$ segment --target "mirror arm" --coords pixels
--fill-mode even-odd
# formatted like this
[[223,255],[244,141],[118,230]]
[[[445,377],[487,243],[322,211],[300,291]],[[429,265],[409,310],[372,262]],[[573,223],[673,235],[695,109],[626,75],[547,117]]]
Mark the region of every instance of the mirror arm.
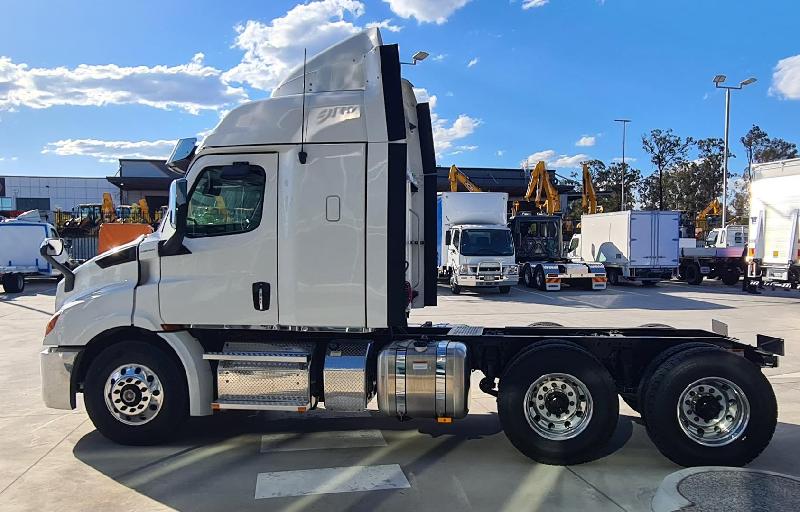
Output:
[[176,222],[175,231],[169,239],[159,244],[159,256],[170,256],[182,254],[188,254],[191,252],[183,245],[186,229],[186,217],[188,213],[188,203],[180,206],[176,209]]
[[40,247],[40,254],[55,268],[61,272],[64,277],[64,292],[71,292],[74,288],[75,275],[72,270],[59,262],[52,256],[47,253],[47,243],[43,243]]

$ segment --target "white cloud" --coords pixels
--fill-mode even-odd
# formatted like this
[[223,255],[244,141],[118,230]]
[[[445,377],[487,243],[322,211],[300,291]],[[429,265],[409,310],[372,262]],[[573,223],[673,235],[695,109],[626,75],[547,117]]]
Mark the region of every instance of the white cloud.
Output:
[[800,100],[800,54],[780,60],[776,65],[774,70],[770,92],[785,99]]
[[460,152],[476,150],[478,146],[461,146],[454,148],[454,142],[464,138],[472,134],[482,121],[465,114],[460,114],[455,121],[451,123],[446,119],[440,118],[434,110],[438,101],[436,95],[430,95],[426,89],[422,88],[415,88],[414,91],[419,102],[428,102],[431,110],[431,121],[433,132],[434,146],[437,157],[441,157],[444,151],[452,149]]
[[522,9],[527,10],[527,9],[543,7],[549,3],[549,0],[523,0],[522,5]]
[[498,157],[503,157],[505,153],[505,150],[498,150],[497,149],[496,154]]
[[132,141],[115,141],[91,139],[67,139],[49,143],[42,151],[43,155],[50,153],[62,156],[82,156],[91,157],[103,162],[114,162],[120,158],[166,159],[175,145],[176,140]]
[[[386,30],[390,32],[400,32],[403,27],[401,26],[391,24],[391,19],[385,19],[379,22],[370,22],[365,25],[366,28],[378,28]],[[435,56],[433,60],[437,60]]]
[[399,16],[405,19],[413,17],[417,19],[419,23],[430,23],[443,24],[454,12],[467,4],[471,0],[382,0],[388,4],[391,10]]
[[576,146],[581,147],[591,147],[595,145],[596,143],[596,137],[594,136],[582,136],[575,144]]
[[468,62],[467,67],[470,68],[474,66],[479,62],[479,58],[477,57],[475,57]]
[[432,60],[438,62],[440,62],[444,60],[447,56],[447,54],[437,54],[436,56],[432,57]]
[[32,68],[23,63],[16,63],[8,57],[0,57],[0,110],[14,110],[19,107],[42,109],[60,105],[83,106],[100,106],[118,104],[139,104],[161,109],[177,109],[196,114],[202,110],[214,110],[248,99],[243,89],[229,86],[221,78],[222,72],[203,63],[204,54],[198,53],[186,64],[171,66],[162,65],[125,67],[112,64],[99,65],[81,64],[74,68],[59,67],[53,68]]
[[[633,157],[625,156],[625,161],[626,165],[631,164],[637,161],[637,158]],[[613,162],[620,163],[622,162],[622,158],[620,157],[616,157],[612,159]]]
[[241,62],[223,75],[224,81],[247,84],[252,87],[268,91],[277,85],[280,79],[297,64],[302,62],[304,48],[308,50],[308,55],[312,55],[343,39],[360,31],[360,27],[344,19],[348,14],[354,18],[360,17],[365,11],[364,3],[354,0],[321,0],[304,4],[296,5],[283,16],[266,23],[251,20],[235,28],[238,34],[234,46],[245,52]]
[[559,155],[553,149],[549,149],[530,154],[521,164],[531,168],[541,161],[545,161],[548,167],[553,168],[569,168],[578,167],[580,163],[589,159],[589,156],[585,154],[567,155],[563,154]]

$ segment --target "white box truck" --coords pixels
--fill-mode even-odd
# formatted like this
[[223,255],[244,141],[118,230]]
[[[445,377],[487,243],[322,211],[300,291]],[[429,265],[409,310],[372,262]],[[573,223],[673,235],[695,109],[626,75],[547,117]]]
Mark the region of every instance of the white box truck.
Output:
[[800,159],[787,160],[753,165],[750,192],[749,239],[746,259],[748,266],[747,278],[749,287],[762,283],[792,289],[800,289]]
[[[24,291],[26,278],[35,276],[48,277],[57,277],[59,273],[40,253],[40,246],[45,239],[52,238],[58,238],[55,228],[51,225],[40,220],[38,211],[31,211],[14,219],[10,219],[0,222],[0,280],[6,293],[20,293]],[[62,262],[66,260],[66,255],[62,254],[59,258]]]
[[437,224],[439,255],[439,278],[449,281],[452,293],[459,294],[463,287],[476,288],[498,287],[501,293],[509,293],[511,286],[517,283],[519,279],[511,233],[507,225],[508,194],[491,192],[444,192],[437,195]]
[[661,280],[670,279],[679,264],[679,231],[680,213],[675,211],[622,211],[581,216],[581,233],[571,240],[569,250],[571,258],[584,261],[597,261],[605,266],[609,284],[615,285],[624,280],[631,281],[639,281],[644,285],[652,285]]
[[411,83],[401,77],[399,47],[383,43],[377,28],[353,36],[307,60],[273,90],[271,98],[243,104],[228,113],[198,148],[192,138],[179,141],[168,163],[186,174],[171,185],[169,215],[156,232],[96,257],[70,271],[53,259],[64,250],[60,240],[46,240],[40,251],[66,275],[57,288],[55,312],[47,324],[41,360],[42,389],[47,406],[71,410],[81,393],[89,417],[102,435],[124,444],[154,444],[181,433],[179,426],[189,415],[234,414],[227,410],[286,410],[301,413],[321,405],[332,411],[364,411],[375,394],[380,413],[401,418],[430,418],[447,424],[469,412],[470,372],[482,371],[481,390],[497,398],[500,423],[513,444],[530,458],[552,464],[571,464],[596,458],[617,428],[619,394],[641,411],[656,447],[679,465],[744,465],[758,455],[770,441],[778,419],[774,393],[760,368],[777,366],[784,340],[761,335],[753,346],[723,334],[696,329],[593,327],[503,327],[408,325],[407,308],[436,304],[436,165],[429,105],[416,102]]
[[719,278],[728,286],[737,285],[743,273],[744,254],[747,243],[748,227],[741,225],[729,225],[723,228],[715,228],[710,231],[702,246],[698,246],[696,239],[692,238],[690,246],[683,246],[685,239],[681,239],[680,256],[680,262],[677,274],[678,279],[683,280],[692,285],[698,285],[702,283],[704,278]]

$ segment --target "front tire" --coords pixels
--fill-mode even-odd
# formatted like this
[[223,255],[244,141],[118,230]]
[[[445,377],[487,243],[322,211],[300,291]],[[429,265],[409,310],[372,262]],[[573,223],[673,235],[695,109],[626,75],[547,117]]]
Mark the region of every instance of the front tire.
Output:
[[607,274],[608,284],[612,286],[617,286],[620,282],[620,277],[619,270],[613,268],[607,269]]
[[724,284],[728,286],[734,286],[738,284],[741,276],[741,272],[738,268],[734,267],[727,267],[721,271],[721,278]]
[[535,285],[533,277],[533,273],[529,265],[525,265],[523,273],[523,281],[526,287],[533,288]]
[[593,355],[580,347],[566,342],[553,342],[529,349],[509,365],[499,383],[498,410],[502,426],[511,443],[525,455],[540,463],[564,465],[581,463],[592,459],[595,453],[607,443],[615,430],[618,418],[618,404],[614,382],[607,370]]
[[663,454],[675,463],[685,466],[707,465],[740,466],[747,464],[760,454],[772,438],[777,422],[777,402],[770,384],[757,366],[744,358],[719,349],[695,348],[673,355],[655,372],[647,389],[645,406],[647,431],[654,443]]
[[24,275],[19,273],[9,273],[2,276],[2,282],[4,289],[7,293],[23,293],[25,286],[25,282]]
[[499,289],[499,293],[502,294],[509,294],[511,289],[511,286],[500,286]]
[[124,341],[106,348],[90,363],[84,385],[84,402],[89,416],[97,429],[102,435],[115,442],[126,445],[151,445],[160,443],[172,437],[188,416],[188,391],[182,367],[166,350],[156,345],[139,341]]
[[545,275],[543,268],[541,266],[537,266],[534,272],[534,285],[538,290],[543,291],[547,291]]
[[450,285],[451,293],[455,295],[459,295],[461,292],[461,286],[457,284],[455,277],[456,276],[452,276],[450,280]]

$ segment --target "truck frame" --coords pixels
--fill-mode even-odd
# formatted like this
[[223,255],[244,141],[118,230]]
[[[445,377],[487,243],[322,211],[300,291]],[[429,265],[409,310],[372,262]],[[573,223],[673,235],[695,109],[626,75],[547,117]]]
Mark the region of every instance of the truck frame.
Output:
[[47,406],[71,410],[81,392],[88,415],[101,434],[121,444],[155,444],[177,435],[184,419],[229,410],[284,410],[302,413],[322,404],[333,411],[364,411],[375,395],[380,413],[401,418],[430,418],[445,424],[468,414],[470,372],[482,371],[481,390],[496,397],[501,426],[515,447],[536,461],[567,465],[592,459],[611,437],[618,423],[619,395],[639,411],[658,450],[680,465],[744,465],[758,455],[770,441],[777,422],[776,396],[760,368],[777,366],[784,340],[760,335],[755,346],[706,330],[660,327],[616,328],[409,326],[408,309],[436,304],[435,154],[428,106],[415,100],[410,82],[401,79],[398,47],[384,44],[377,29],[369,29],[327,49],[290,73],[268,99],[243,105],[229,113],[199,148],[192,139],[179,140],[168,164],[187,173],[171,185],[169,213],[157,232],[97,256],[72,271],[56,261],[64,242],[46,239],[40,253],[65,274],[56,294],[56,311],[47,324],[41,357],[43,397]]

